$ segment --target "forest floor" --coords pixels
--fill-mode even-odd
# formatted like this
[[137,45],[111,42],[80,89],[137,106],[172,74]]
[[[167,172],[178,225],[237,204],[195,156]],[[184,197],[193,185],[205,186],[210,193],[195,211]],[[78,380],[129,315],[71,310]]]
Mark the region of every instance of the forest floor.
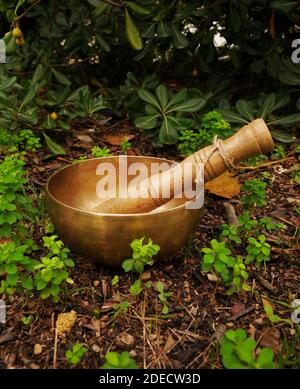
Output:
[[[221,225],[228,222],[223,202],[229,202],[234,208],[236,215],[242,214],[242,206],[239,193],[229,199],[211,194],[206,195],[204,214],[193,239],[175,256],[146,268],[141,277],[144,281],[163,282],[166,290],[172,294],[168,299],[169,313],[165,315],[161,313],[162,306],[154,287],[146,288],[137,298],[130,295],[129,288],[138,276],[119,269],[109,269],[96,266],[71,254],[76,263],[70,274],[74,284],[58,303],[23,294],[16,294],[10,298],[7,308],[7,323],[0,328],[0,366],[6,368],[69,368],[65,353],[73,344],[82,343],[88,350],[76,368],[98,368],[103,365],[106,352],[127,350],[140,368],[222,368],[222,361],[219,350],[219,341],[227,329],[244,328],[250,337],[256,339],[258,348],[267,347],[273,349],[279,367],[300,367],[300,328],[290,323],[291,313],[290,303],[300,296],[300,251],[299,237],[300,217],[296,212],[296,206],[299,202],[299,182],[297,157],[292,151],[284,161],[269,165],[264,161],[259,168],[238,171],[237,176],[240,183],[255,178],[267,182],[267,206],[254,209],[253,218],[271,216],[276,223],[284,223],[286,228],[266,233],[267,241],[272,245],[271,260],[267,263],[266,270],[248,265],[250,292],[241,292],[228,296],[227,289],[214,274],[201,271],[201,248],[208,247],[212,239],[219,239]],[[103,133],[66,136],[67,154],[62,157],[50,158],[46,150],[26,155],[28,176],[32,188],[43,196],[43,189],[49,174],[85,154],[90,157],[91,141],[101,146],[109,147],[114,154],[121,154],[119,147],[103,141]],[[162,156],[171,159],[178,157],[175,148],[154,149],[149,139],[135,133],[128,154]],[[58,313],[73,311],[77,312],[77,318],[72,330],[62,336],[55,336],[55,323]],[[125,314],[117,314],[113,304],[128,301],[130,306]],[[280,319],[272,321],[265,311],[266,304],[271,306]],[[35,236],[38,241],[43,234],[43,224],[35,226]],[[109,135],[131,132],[126,126],[123,132],[116,128],[111,130]],[[119,275],[119,286],[111,286],[114,275]],[[245,256],[245,247],[241,244],[237,251]],[[25,317],[32,317],[28,325],[20,320]]]

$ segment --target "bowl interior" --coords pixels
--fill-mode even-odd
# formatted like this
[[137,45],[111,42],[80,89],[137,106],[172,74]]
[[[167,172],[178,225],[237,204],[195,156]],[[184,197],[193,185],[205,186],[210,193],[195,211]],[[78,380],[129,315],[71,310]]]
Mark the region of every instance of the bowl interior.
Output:
[[[114,156],[88,160],[65,167],[50,177],[47,187],[48,194],[56,200],[64,205],[80,210],[89,212],[93,212],[94,208],[106,198],[110,189],[110,185],[107,185],[102,193],[97,186],[99,181],[103,179],[108,180],[107,169],[109,167],[107,164],[113,165],[116,177],[116,188],[118,192],[125,183],[124,175],[129,183],[132,179],[138,178],[128,174],[128,170],[123,168],[126,166],[129,168],[134,163],[138,162],[143,164],[147,170],[147,174],[150,175],[154,165],[152,164],[160,164],[165,170],[174,162],[169,160],[152,157],[124,156],[119,157]],[[177,206],[179,206],[187,201],[178,199]],[[120,175],[122,175],[122,179],[120,181]]]

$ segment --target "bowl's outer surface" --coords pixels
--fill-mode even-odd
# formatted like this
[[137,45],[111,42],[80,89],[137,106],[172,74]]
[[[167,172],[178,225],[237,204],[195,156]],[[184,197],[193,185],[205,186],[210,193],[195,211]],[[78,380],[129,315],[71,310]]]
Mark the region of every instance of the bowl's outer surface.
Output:
[[[69,248],[87,260],[107,266],[120,266],[124,260],[131,257],[132,251],[130,244],[133,239],[142,237],[151,238],[153,242],[160,245],[161,249],[155,259],[167,259],[177,251],[184,246],[189,237],[193,235],[202,214],[202,209],[185,209],[185,203],[175,208],[156,213],[134,214],[103,214],[92,212],[93,207],[100,202],[96,192],[96,186],[101,176],[96,174],[97,166],[101,163],[108,162],[114,164],[118,172],[119,157],[105,157],[100,159],[92,159],[68,166],[52,175],[48,181],[46,189],[46,203],[52,222],[60,237]],[[173,162],[158,158],[127,156],[128,166],[135,162],[144,162],[150,169],[150,164],[154,162],[167,162],[171,164]]]

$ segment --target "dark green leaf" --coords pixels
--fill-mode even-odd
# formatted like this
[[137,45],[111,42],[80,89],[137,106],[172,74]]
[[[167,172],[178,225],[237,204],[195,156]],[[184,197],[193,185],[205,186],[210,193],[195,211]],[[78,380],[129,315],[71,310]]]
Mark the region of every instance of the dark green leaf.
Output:
[[159,135],[159,139],[165,144],[173,144],[177,142],[178,138],[178,133],[169,117],[166,116],[163,121],[160,131]]
[[44,133],[45,134],[43,134],[48,148],[54,156],[55,155],[62,155],[66,154],[66,153],[63,147],[54,142],[51,138]]

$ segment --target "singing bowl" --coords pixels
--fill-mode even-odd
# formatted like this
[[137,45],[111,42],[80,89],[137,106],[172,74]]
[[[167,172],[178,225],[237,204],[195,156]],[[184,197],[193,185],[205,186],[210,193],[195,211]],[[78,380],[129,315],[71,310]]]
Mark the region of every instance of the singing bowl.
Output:
[[[63,168],[50,177],[46,186],[46,205],[53,224],[58,234],[66,246],[86,260],[102,265],[114,267],[120,266],[125,259],[131,258],[132,252],[130,245],[133,239],[145,236],[145,243],[150,238],[161,247],[159,253],[155,258],[159,260],[167,259],[181,249],[193,234],[202,214],[202,209],[187,209],[185,199],[179,206],[153,213],[125,214],[112,214],[93,212],[92,210],[99,201],[99,193],[97,194],[96,187],[101,177],[95,173],[99,164],[109,162],[115,166],[117,179],[119,175],[119,157],[111,156],[83,161]],[[134,162],[143,162],[150,173],[151,163],[173,163],[173,161],[159,158],[149,157],[127,156],[128,167]],[[102,194],[104,199],[107,194]]]

